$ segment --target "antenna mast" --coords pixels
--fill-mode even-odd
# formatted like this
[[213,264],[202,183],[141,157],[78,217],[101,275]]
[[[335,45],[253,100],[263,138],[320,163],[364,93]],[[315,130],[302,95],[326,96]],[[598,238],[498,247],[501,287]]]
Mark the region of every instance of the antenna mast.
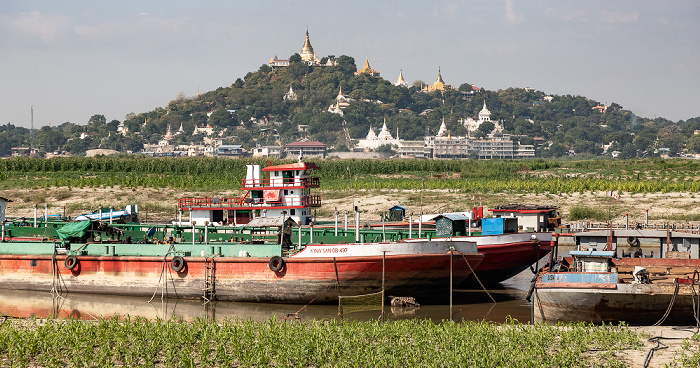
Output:
[[31,129],[30,132],[30,141],[29,143],[30,147],[32,146],[34,137],[34,130],[33,111],[33,105],[31,105],[30,112]]

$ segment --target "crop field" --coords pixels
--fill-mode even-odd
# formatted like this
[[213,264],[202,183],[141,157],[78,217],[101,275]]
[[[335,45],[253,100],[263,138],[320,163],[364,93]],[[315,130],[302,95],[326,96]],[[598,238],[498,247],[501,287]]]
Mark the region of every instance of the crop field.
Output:
[[[416,190],[446,189],[468,193],[577,193],[603,191],[638,193],[700,192],[700,162],[685,160],[646,159],[634,160],[558,161],[536,160],[511,161],[437,160],[311,160],[322,168],[314,173],[322,179],[324,190],[336,191],[369,189]],[[91,158],[53,158],[49,159],[21,158],[6,159],[0,162],[0,189],[27,188],[108,188],[112,187],[131,188],[165,188],[212,191],[236,188],[244,178],[246,164],[267,165],[268,161],[261,159],[233,159],[200,157],[184,158],[153,158],[134,156],[115,156]],[[270,164],[288,163],[292,161],[275,161]]]
[[247,320],[227,320],[216,323],[202,318],[192,322],[134,319],[120,320],[116,318],[88,322],[76,320],[38,320],[10,321],[0,325],[0,366],[83,367],[141,366],[154,367],[249,367],[278,366],[311,367],[414,367],[423,366],[446,367],[495,367],[500,366],[523,367],[625,367],[630,363],[619,357],[624,350],[641,350],[644,337],[624,326],[594,326],[579,324],[562,326],[524,325],[512,320],[500,325],[484,322],[434,322],[416,319],[393,321],[379,324],[375,321],[355,322],[332,320],[301,322],[281,322],[276,319],[259,322]]

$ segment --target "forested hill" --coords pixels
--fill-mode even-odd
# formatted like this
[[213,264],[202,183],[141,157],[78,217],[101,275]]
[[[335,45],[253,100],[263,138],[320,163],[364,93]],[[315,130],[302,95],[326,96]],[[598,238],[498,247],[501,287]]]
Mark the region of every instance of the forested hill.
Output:
[[[700,129],[700,117],[676,122],[662,118],[650,119],[639,117],[614,102],[594,101],[583,96],[550,95],[542,91],[519,88],[491,91],[475,88],[465,80],[451,89],[426,93],[421,91],[421,80],[408,88],[393,85],[393,81],[364,74],[354,75],[358,68],[353,58],[345,55],[338,57],[336,66],[307,66],[296,54],[290,57],[290,66],[274,70],[266,64],[230,85],[192,97],[181,94],[167,105],[148,112],[128,115],[123,122],[130,131],[126,137],[115,133],[119,121],[106,122],[101,114],[94,115],[86,126],[67,123],[53,127],[44,127],[36,133],[34,145],[66,150],[76,154],[91,148],[106,148],[135,151],[147,143],[157,143],[171,126],[173,133],[182,125],[185,133],[175,136],[171,143],[196,143],[202,141],[202,135],[192,136],[193,128],[210,125],[227,138],[226,143],[241,144],[248,148],[258,145],[284,144],[304,137],[326,143],[334,150],[348,150],[349,143],[343,130],[344,119],[350,138],[365,138],[370,127],[380,128],[385,120],[393,136],[398,128],[400,139],[421,139],[426,133],[435,134],[444,120],[452,136],[466,136],[466,130],[460,120],[478,115],[485,102],[491,113],[491,120],[501,120],[505,133],[510,133],[523,144],[532,144],[535,137],[543,138],[545,143],[536,152],[541,158],[562,156],[572,149],[577,154],[601,155],[604,145],[611,145],[607,151],[622,151],[621,157],[644,157],[653,155],[660,148],[669,148],[671,155],[683,152],[700,152],[700,135],[694,135],[694,131]],[[0,127],[0,148],[3,156],[8,147],[23,144],[9,139],[10,129],[18,133],[21,129],[9,125]],[[326,111],[341,91],[352,100],[342,116]],[[291,87],[297,96],[296,100],[283,99]],[[298,125],[309,125],[308,133],[299,132]],[[95,134],[87,139],[76,140],[81,133]],[[271,129],[277,129],[279,140]],[[597,106],[607,107],[603,113]],[[486,134],[485,128],[477,134]]]

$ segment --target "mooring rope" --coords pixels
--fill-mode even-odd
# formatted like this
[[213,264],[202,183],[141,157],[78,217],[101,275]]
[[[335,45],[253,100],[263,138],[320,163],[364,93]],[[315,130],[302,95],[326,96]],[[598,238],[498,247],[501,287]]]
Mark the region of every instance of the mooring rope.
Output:
[[[655,342],[657,345],[651,348],[647,354],[643,367],[647,368],[655,351],[666,349],[669,347],[660,341],[662,339],[672,340],[679,339],[684,339],[686,338],[655,336],[647,340],[649,342]],[[698,308],[700,308],[700,296],[695,289],[695,278],[697,274],[697,269],[693,277],[694,282],[691,286],[691,298],[694,318],[696,322],[696,329],[694,335],[700,331],[700,319],[698,315]],[[674,294],[672,295],[670,303],[662,318],[652,326],[658,326],[663,323],[670,314],[671,310],[679,291],[679,284],[676,279],[675,283]],[[696,302],[696,297],[698,298],[697,303]]]
[[310,301],[296,312],[292,314],[298,317],[298,313],[299,313],[305,309],[317,298],[324,293],[332,286],[335,284],[330,284],[319,293]]
[[475,271],[474,271],[466,258],[466,256],[462,253],[463,258],[467,264],[472,274],[476,279],[482,288],[493,302],[493,303],[497,303],[496,302],[495,300],[487,290],[478,277]]
[[658,321],[654,324],[651,326],[658,326],[662,324],[667,318],[669,316],[679,291],[679,286],[678,282],[673,283],[675,284],[674,292],[672,296],[668,307],[666,311],[659,321]]
[[[174,244],[171,244],[168,250],[164,256],[158,283],[151,298],[147,303],[151,303],[160,287],[161,291],[161,300],[163,300],[163,289],[159,286],[161,286],[161,281],[163,281],[163,277],[164,275],[167,262],[167,256],[170,254],[174,247]],[[164,283],[167,290],[167,280]]]

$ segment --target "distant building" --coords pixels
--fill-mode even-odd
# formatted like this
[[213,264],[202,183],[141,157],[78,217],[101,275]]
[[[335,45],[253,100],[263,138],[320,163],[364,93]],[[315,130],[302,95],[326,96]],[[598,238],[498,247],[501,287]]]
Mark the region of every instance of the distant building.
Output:
[[398,145],[398,153],[400,158],[427,158],[431,157],[432,150],[427,146],[425,140],[401,140]]
[[422,91],[423,92],[443,91],[447,89],[453,89],[455,88],[445,83],[442,78],[441,73],[440,66],[439,68],[438,75],[436,81],[431,85],[427,85],[423,86]]
[[408,88],[408,85],[404,79],[403,75],[402,74],[402,70],[400,70],[400,72],[399,76],[397,80],[394,84],[396,86],[400,86]]
[[283,147],[281,146],[265,146],[261,147],[257,147],[252,150],[252,157],[271,157],[280,158],[282,157]]
[[486,105],[485,99],[482,107],[484,108],[480,111],[476,120],[470,117],[463,121],[464,126],[470,134],[478,130],[482,123],[489,121],[494,124],[494,129],[490,133],[499,133],[503,131],[502,121],[498,120],[491,120],[491,114]]
[[[307,29],[304,43],[299,54],[302,61],[308,65],[315,66],[328,66],[337,65],[336,61],[329,58],[325,64],[321,64],[321,60],[316,55],[312,46],[310,42],[309,33]],[[269,60],[268,65],[274,69],[286,67],[290,65],[290,59],[279,59],[276,54],[274,57]]]
[[297,156],[302,155],[306,157],[317,157],[324,158],[326,154],[327,150],[327,145],[323,143],[316,141],[298,141],[285,145],[284,150],[286,155],[291,156]]
[[363,139],[358,140],[357,148],[360,148],[366,151],[370,150],[374,150],[384,145],[389,145],[398,147],[400,141],[398,137],[398,129],[396,140],[392,136],[386,125],[386,120],[378,135],[375,134],[373,129],[371,126],[367,136]]
[[217,147],[216,154],[217,156],[230,157],[242,157],[244,154],[244,150],[241,145],[220,145]]
[[288,101],[296,101],[298,97],[297,95],[293,90],[292,86],[290,85],[289,91],[284,95],[283,100]]
[[343,114],[343,110],[349,106],[351,99],[346,95],[342,94],[342,86],[339,90],[339,94],[337,95],[334,103],[330,105],[327,111],[329,112],[338,114],[342,116]]
[[364,65],[362,69],[358,69],[355,73],[355,75],[366,74],[370,75],[371,76],[378,77],[380,76],[380,72],[370,68],[367,57]]

